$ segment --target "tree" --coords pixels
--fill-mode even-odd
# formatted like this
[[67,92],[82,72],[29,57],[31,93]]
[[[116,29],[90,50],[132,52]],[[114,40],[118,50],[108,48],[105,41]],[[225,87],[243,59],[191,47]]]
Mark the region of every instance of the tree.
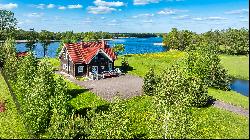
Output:
[[154,72],[154,70],[155,69],[151,68],[150,69],[146,75],[145,75],[144,79],[143,90],[146,95],[154,95],[155,93],[155,89],[157,85],[157,78]]
[[115,44],[112,48],[112,49],[115,53],[116,55],[123,54],[121,53],[125,51],[125,47],[124,46],[126,45],[123,44]]
[[14,13],[10,11],[4,10],[0,10],[0,31],[4,31],[5,30],[9,31],[15,29],[15,28],[17,24],[17,20],[14,16]]
[[51,35],[49,31],[43,30],[42,31],[39,35],[39,39],[43,47],[44,51],[44,57],[45,57],[47,53],[48,47],[51,43],[52,36]]
[[30,29],[30,33],[29,31],[27,38],[27,42],[25,46],[28,48],[28,51],[32,51],[33,52],[36,46],[36,44],[38,40],[38,35],[37,31],[36,33],[34,29]]

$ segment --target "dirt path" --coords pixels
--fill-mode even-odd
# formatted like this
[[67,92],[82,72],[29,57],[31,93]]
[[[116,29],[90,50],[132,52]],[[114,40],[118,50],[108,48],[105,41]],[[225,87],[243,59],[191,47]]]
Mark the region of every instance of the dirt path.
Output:
[[[82,81],[75,80],[73,77],[63,73],[57,72],[55,72],[62,75],[66,77],[66,78],[80,86],[81,86],[90,90],[96,94],[104,99],[111,101],[112,100],[114,96],[119,96],[123,98],[130,98],[136,96],[142,95],[142,91],[143,79],[139,77],[130,75],[120,76],[120,77],[104,79],[100,80]],[[244,116],[249,117],[249,110],[226,103],[217,100],[213,102],[213,106],[233,112]]]

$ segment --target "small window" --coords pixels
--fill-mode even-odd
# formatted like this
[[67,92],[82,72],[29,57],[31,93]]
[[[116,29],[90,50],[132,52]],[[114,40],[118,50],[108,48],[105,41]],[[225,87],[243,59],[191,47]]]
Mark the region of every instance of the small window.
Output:
[[65,64],[63,64],[63,69],[66,69],[67,65]]
[[105,68],[105,66],[101,66],[102,70],[106,69]]
[[78,73],[83,72],[83,70],[84,66],[79,66],[78,69]]

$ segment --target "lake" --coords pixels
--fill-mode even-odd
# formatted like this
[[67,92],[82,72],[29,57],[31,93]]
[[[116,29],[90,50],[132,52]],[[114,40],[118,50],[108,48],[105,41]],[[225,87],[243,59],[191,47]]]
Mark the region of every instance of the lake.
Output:
[[[155,38],[128,38],[116,39],[108,41],[106,42],[111,46],[113,46],[115,44],[124,44],[125,46],[125,51],[122,53],[125,54],[141,54],[148,53],[163,52],[165,49],[160,45],[159,44],[160,43],[162,43],[162,38],[158,37],[153,37]],[[52,42],[48,48],[48,52],[47,53],[48,57],[56,57],[56,51],[59,46],[59,42]],[[39,58],[43,57],[43,48],[40,43],[36,43],[37,47],[35,49],[36,56]],[[17,48],[18,51],[26,51],[25,43],[18,43],[16,48]],[[154,45],[154,43],[158,43],[158,44],[158,45]]]
[[249,97],[249,80],[246,80],[234,79],[231,84],[230,86],[232,90],[236,91],[236,92],[240,93],[245,96]]

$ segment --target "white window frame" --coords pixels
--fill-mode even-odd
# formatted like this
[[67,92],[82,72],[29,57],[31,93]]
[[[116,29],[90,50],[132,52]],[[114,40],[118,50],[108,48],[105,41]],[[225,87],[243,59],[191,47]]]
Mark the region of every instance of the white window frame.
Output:
[[106,69],[105,68],[105,66],[101,66],[102,70]]
[[96,68],[96,73],[98,73],[98,66],[92,66],[92,71],[93,73],[93,69]]
[[68,64],[63,64],[63,69],[66,69],[67,65]]
[[79,73],[83,72],[84,68],[84,66],[78,66],[78,73]]

